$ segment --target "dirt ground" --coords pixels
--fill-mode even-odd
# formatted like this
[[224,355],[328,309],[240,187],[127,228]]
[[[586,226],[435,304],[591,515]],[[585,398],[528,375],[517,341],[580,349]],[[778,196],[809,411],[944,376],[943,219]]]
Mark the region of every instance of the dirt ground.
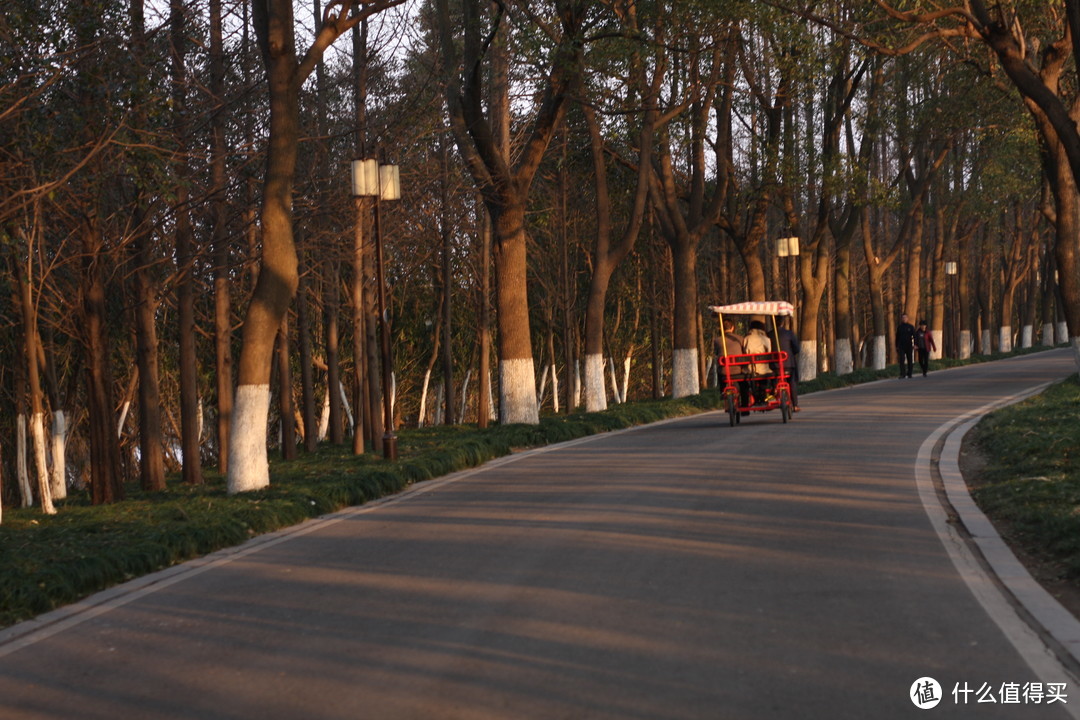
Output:
[[[1025,544],[1023,537],[1018,537],[1008,523],[997,517],[989,514],[987,516],[1001,536],[1035,579],[1075,617],[1080,618],[1080,585],[1074,580],[1064,579],[1061,564],[1049,558],[1036,546],[1030,542]],[[969,488],[974,489],[980,485],[981,470],[987,462],[979,450],[970,439],[965,439],[962,445],[959,461],[961,472]]]

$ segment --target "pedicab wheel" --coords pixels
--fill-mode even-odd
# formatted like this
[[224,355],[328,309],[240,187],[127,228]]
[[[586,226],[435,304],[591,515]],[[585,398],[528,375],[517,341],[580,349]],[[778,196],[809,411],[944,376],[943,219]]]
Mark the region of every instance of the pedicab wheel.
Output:
[[781,391],[779,400],[782,418],[783,423],[787,423],[792,416],[792,409],[788,392],[786,391]]
[[725,401],[727,413],[728,413],[730,426],[733,427],[738,423],[738,407],[733,395],[728,394]]

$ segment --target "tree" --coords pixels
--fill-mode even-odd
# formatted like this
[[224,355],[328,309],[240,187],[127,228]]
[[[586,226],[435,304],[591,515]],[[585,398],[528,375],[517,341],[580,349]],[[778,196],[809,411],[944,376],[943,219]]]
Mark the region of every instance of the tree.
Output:
[[[399,4],[405,0],[347,0],[328,6],[312,43],[303,56],[297,55],[292,0],[259,0],[253,4],[253,21],[267,76],[270,108],[268,151],[260,216],[262,247],[258,278],[244,318],[230,451],[228,486],[230,494],[253,490],[269,485],[266,439],[270,399],[270,375],[275,337],[298,285],[298,261],[292,226],[292,199],[299,133],[299,95],[301,87],[332,42],[365,18]],[[348,14],[357,5],[359,12]]]
[[[665,25],[672,20],[658,5],[651,17],[640,18],[636,3],[615,2],[609,4],[618,23],[611,32],[614,37],[629,37],[635,42],[615,57],[613,75],[626,72],[626,81],[609,90],[609,94],[619,99],[612,111],[617,115],[628,113],[630,118],[638,118],[635,134],[623,162],[636,166],[635,184],[629,188],[630,207],[620,235],[613,243],[613,205],[608,180],[607,153],[620,151],[606,144],[593,100],[581,104],[589,134],[595,186],[596,232],[585,319],[584,389],[586,411],[604,410],[607,406],[603,370],[605,317],[608,291],[614,271],[633,249],[641,229],[647,205],[656,129],[687,109],[685,104],[661,110],[661,93],[668,69],[668,59],[665,44]],[[650,42],[646,44],[640,42],[643,21],[650,24]],[[635,133],[635,125],[628,119],[624,131],[628,136]]]
[[[501,3],[488,24],[488,36],[481,35],[485,25],[481,0],[462,0],[461,15],[452,17],[447,0],[436,1],[450,124],[460,152],[487,207],[493,227],[500,390],[500,422],[505,423],[539,423],[527,288],[527,243],[526,208],[531,185],[549,144],[564,115],[570,89],[578,66],[586,3],[575,0],[554,0],[552,7],[542,9],[554,16],[551,23],[527,2]],[[521,147],[513,152],[510,145],[509,79],[500,52],[488,53],[502,41],[507,7],[516,9],[542,31],[551,44],[542,75],[534,80],[539,87],[529,132]],[[485,60],[493,67],[490,83],[485,80]],[[455,26],[463,27],[459,55]]]
[[[1080,129],[1077,124],[1077,93],[1061,80],[1064,61],[1069,55],[1080,56],[1080,0],[1065,0],[1061,3],[1038,3],[1028,6],[1018,2],[999,3],[991,10],[983,0],[970,0],[962,4],[923,12],[902,10],[883,0],[874,0],[888,17],[917,30],[918,34],[905,43],[886,43],[861,36],[860,41],[888,55],[905,54],[930,41],[960,38],[980,41],[991,51],[1008,79],[1024,99],[1049,150],[1048,161],[1066,166],[1072,176],[1066,184],[1062,182],[1061,173],[1055,170],[1047,171],[1061,204],[1065,195],[1074,194],[1080,173]],[[1080,364],[1080,235],[1076,228],[1059,225],[1055,248],[1066,319],[1077,359]],[[1070,197],[1063,201],[1075,205],[1076,199]],[[1068,222],[1068,210],[1061,219]]]

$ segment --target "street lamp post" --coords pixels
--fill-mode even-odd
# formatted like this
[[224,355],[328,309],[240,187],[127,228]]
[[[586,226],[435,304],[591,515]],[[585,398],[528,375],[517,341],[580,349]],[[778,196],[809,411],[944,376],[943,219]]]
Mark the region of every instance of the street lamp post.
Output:
[[381,201],[400,200],[400,178],[398,165],[379,165],[374,158],[352,161],[353,195],[359,197],[374,197],[374,213],[376,280],[378,288],[377,309],[380,320],[380,343],[382,371],[383,425],[383,457],[390,460],[397,460],[397,438],[394,432],[391,390],[392,380],[392,365],[389,320],[386,307],[386,290],[381,223]]
[[[782,259],[782,263],[784,268],[783,272],[785,276],[785,289],[787,296],[782,299],[795,304],[795,279],[792,273],[791,259],[800,255],[799,238],[796,236],[778,238],[776,244],[777,256]],[[796,321],[792,316],[792,323]]]
[[957,298],[955,289],[958,273],[958,263],[954,261],[949,261],[945,263],[945,272],[947,276],[951,310],[948,314],[949,321],[952,326],[948,335],[953,357],[959,357],[961,340],[959,336],[959,320],[956,316],[959,311],[959,303]]

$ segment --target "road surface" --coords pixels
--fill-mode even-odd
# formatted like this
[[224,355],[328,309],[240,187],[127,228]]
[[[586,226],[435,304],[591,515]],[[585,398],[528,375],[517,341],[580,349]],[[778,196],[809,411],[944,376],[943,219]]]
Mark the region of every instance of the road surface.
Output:
[[[1018,633],[976,597],[927,508],[937,498],[917,481],[920,447],[951,418],[1073,372],[1071,352],[1055,352],[807,396],[792,423],[781,425],[779,412],[754,416],[732,429],[722,413],[710,413],[525,453],[419,487],[390,501],[340,513],[132,584],[50,617],[0,634],[0,718],[334,719],[763,718],[1067,718],[1080,701],[1080,686],[1057,687],[1054,662],[1032,665],[1009,638]],[[924,676],[939,681],[941,704],[929,711],[915,707],[911,685]],[[1068,704],[1051,701],[1050,690],[1066,692]]]

